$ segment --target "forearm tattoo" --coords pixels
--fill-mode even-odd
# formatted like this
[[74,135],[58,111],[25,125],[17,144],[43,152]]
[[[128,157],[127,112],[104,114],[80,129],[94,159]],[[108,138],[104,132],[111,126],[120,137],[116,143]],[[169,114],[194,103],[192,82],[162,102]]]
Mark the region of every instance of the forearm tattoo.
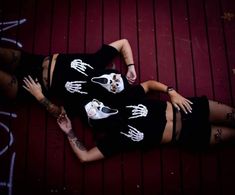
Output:
[[57,118],[61,113],[61,108],[57,106],[56,105],[51,103],[45,96],[40,102],[47,110],[47,111],[55,117]]
[[84,146],[78,139],[75,135],[72,129],[68,132],[68,134],[67,135],[70,142],[76,147],[80,150],[85,151],[87,150]]

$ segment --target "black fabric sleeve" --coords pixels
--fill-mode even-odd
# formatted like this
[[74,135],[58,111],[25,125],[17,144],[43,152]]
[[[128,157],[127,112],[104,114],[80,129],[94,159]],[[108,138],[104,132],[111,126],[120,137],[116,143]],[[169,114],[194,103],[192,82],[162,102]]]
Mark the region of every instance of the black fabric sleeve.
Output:
[[122,151],[123,151],[123,147],[120,135],[118,134],[120,133],[116,133],[111,135],[106,135],[106,136],[97,140],[96,145],[97,147],[105,157],[109,157]]
[[143,88],[139,83],[138,85],[134,85],[129,87],[129,89],[125,90],[122,95],[121,97],[124,102],[131,103],[134,101],[135,102],[139,100],[141,100],[146,97],[146,94]]
[[114,59],[116,57],[119,55],[119,51],[115,48],[109,45],[105,44],[104,43],[100,50],[98,50],[95,54],[95,60],[98,67],[96,68],[102,68],[100,69],[107,67]]

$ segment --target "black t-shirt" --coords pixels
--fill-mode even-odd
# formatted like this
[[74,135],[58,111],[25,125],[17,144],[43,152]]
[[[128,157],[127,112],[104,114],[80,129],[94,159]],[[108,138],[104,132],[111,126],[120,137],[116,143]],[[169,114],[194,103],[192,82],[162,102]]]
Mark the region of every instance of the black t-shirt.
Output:
[[104,156],[110,156],[118,152],[130,150],[134,148],[139,148],[147,149],[151,147],[160,143],[166,123],[166,102],[154,99],[151,99],[146,96],[144,90],[141,85],[137,85],[130,88],[123,93],[122,102],[118,104],[118,114],[109,117],[104,119],[96,120],[90,120],[90,124],[91,123],[95,132],[100,132],[101,136],[97,136],[97,146],[98,148]]
[[52,80],[52,84],[50,90],[50,94],[53,94],[53,96],[62,100],[64,105],[67,112],[70,116],[80,114],[84,104],[92,98],[96,92],[101,87],[97,85],[95,88],[91,82],[91,78],[99,74],[106,71],[105,69],[119,53],[115,48],[109,45],[104,44],[100,50],[95,53],[91,54],[60,54],[57,58]]

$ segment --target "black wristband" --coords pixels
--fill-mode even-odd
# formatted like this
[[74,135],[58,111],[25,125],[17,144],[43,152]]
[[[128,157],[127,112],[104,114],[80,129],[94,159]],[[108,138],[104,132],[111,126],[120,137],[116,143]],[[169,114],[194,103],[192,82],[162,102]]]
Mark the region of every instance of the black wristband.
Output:
[[134,66],[134,64],[128,64],[127,67],[132,66]]
[[170,93],[169,92],[174,90],[174,88],[170,86],[168,86],[166,90],[166,93]]

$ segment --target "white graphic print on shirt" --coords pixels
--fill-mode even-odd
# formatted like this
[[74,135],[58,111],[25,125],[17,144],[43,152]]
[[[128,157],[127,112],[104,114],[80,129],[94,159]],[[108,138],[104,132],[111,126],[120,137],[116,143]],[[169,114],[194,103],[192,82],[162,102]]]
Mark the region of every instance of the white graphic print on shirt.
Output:
[[144,135],[143,133],[139,131],[135,128],[129,125],[128,124],[129,129],[128,134],[127,134],[123,132],[119,132],[129,138],[133,141],[138,142],[144,139]]
[[82,91],[82,84],[84,83],[88,83],[85,81],[70,81],[72,82],[67,81],[65,85],[66,90],[70,92],[70,93],[74,93],[76,92],[82,94],[89,94],[86,92]]
[[98,119],[102,119],[106,118],[110,116],[118,113],[118,110],[116,109],[112,109],[107,106],[106,106],[101,102],[96,99],[93,99],[93,100],[85,105],[85,109],[88,117],[89,118],[96,120]]
[[94,77],[90,80],[93,82],[99,84],[110,92],[115,93],[113,94],[119,93],[124,90],[124,84],[123,80],[121,76],[121,74],[111,73],[109,74],[105,74],[98,77]]
[[136,106],[134,105],[126,106],[126,108],[132,108],[132,116],[127,119],[131,119],[141,117],[146,117],[148,113],[148,109],[143,104],[139,104]]
[[93,67],[88,64],[84,62],[83,63],[81,59],[76,59],[72,61],[71,64],[71,68],[73,68],[82,74],[86,76],[88,76],[85,72],[87,67],[93,69],[94,69]]

